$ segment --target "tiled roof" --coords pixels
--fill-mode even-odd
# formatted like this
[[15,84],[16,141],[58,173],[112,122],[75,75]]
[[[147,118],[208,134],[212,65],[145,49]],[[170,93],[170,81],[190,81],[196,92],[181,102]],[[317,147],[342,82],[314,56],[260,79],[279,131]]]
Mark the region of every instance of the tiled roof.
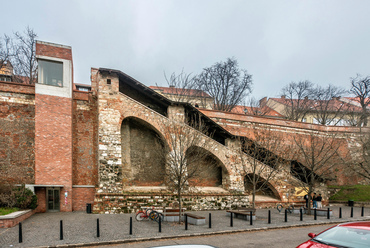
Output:
[[[351,104],[350,101],[344,101],[339,99],[341,98],[335,98],[331,100],[330,101],[327,107],[329,111],[336,111],[341,110],[345,111],[348,110],[356,112],[360,112],[362,111],[360,107],[356,104]],[[326,105],[327,100],[318,100],[308,99],[306,103],[308,107],[310,105],[312,110],[315,110],[315,106]],[[291,104],[291,100],[292,101],[297,104],[298,103],[298,99],[277,98],[270,98],[270,99],[282,104],[288,106]],[[302,101],[304,101],[303,98]]]
[[231,112],[233,113],[244,114],[252,115],[257,111],[259,111],[260,115],[274,117],[285,117],[274,110],[268,107],[269,106],[264,106],[260,108],[253,107],[240,105],[236,105],[232,110]]
[[212,97],[205,92],[200,90],[192,89],[187,89],[171,87],[163,87],[153,86],[149,86],[151,89],[159,91],[164,94],[180,95],[187,96],[203,97],[207,97],[211,98]]

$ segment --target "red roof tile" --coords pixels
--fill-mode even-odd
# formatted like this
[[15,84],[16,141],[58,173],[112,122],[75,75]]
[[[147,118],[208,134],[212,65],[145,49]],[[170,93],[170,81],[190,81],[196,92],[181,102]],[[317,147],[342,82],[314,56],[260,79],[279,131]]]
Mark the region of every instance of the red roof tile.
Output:
[[231,112],[233,113],[242,114],[255,115],[256,111],[260,112],[259,113],[258,115],[264,116],[277,117],[285,117],[274,110],[268,107],[269,106],[264,106],[260,108],[256,107],[245,106],[241,105],[236,105],[232,110]]

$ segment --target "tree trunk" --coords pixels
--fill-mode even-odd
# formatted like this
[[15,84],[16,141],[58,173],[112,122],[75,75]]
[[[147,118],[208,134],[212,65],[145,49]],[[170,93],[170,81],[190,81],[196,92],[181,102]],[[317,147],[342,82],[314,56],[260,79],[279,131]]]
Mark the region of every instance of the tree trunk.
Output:
[[182,209],[181,193],[181,189],[178,189],[178,194],[179,208],[179,224],[181,224]]
[[252,198],[252,208],[255,208],[255,201],[256,191],[256,187],[254,183],[253,187]]

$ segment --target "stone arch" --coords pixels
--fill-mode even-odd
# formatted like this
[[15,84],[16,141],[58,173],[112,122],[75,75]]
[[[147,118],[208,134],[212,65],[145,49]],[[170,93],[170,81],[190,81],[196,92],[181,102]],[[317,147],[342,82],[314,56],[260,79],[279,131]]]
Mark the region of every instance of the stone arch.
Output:
[[[256,192],[256,195],[263,195],[273,197],[279,200],[281,199],[279,192],[276,189],[270,181],[268,183],[263,177],[259,177],[259,181],[257,183],[257,188],[259,188],[264,182],[265,184],[262,189],[258,192]],[[252,178],[253,174],[251,173],[244,175],[244,182],[245,192],[251,194],[252,194],[253,186],[252,181],[251,183],[250,178]]]
[[196,146],[193,146],[188,148],[186,152],[188,156],[196,156],[192,154],[201,154],[200,159],[196,159],[196,166],[199,166],[201,172],[189,181],[190,186],[199,186],[218,187],[225,186],[228,179],[228,170],[219,158],[210,151],[204,148]]
[[160,132],[148,122],[139,118],[130,116],[132,117],[127,117],[122,120],[120,132],[121,136],[122,174],[122,180],[124,185],[129,186],[160,186],[164,185],[165,169],[165,162],[163,153],[165,149],[160,149],[167,145]]

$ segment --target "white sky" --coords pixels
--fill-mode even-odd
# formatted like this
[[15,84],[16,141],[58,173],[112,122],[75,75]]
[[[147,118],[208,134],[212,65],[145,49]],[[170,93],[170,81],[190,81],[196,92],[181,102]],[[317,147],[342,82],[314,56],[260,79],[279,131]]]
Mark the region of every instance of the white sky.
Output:
[[165,85],[164,72],[168,75],[174,72],[200,73],[202,69],[230,57],[235,57],[239,62],[239,66],[253,75],[253,96],[258,99],[267,96],[271,97],[278,96],[281,88],[292,81],[307,80],[320,85],[334,84],[348,89],[350,85],[350,78],[357,74],[370,75],[369,59],[370,55],[370,0],[293,0],[289,1],[271,0],[239,1],[193,0],[177,1],[143,0],[127,1],[123,0],[95,1],[91,0],[65,1],[35,1],[2,0],[2,22],[0,33],[10,34],[14,31],[23,31],[27,25],[34,29],[40,40],[72,46],[74,63],[75,82],[90,84],[90,67],[101,67],[118,69],[147,85]]

